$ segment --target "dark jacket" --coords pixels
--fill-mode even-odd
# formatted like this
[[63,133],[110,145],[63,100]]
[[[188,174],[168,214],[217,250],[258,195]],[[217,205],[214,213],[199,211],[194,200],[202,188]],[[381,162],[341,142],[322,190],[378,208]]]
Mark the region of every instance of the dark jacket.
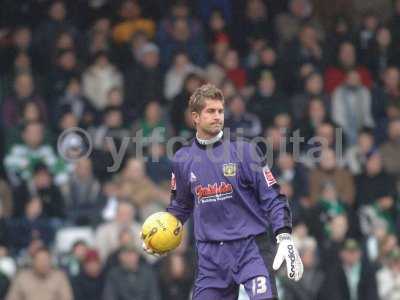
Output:
[[[346,277],[344,270],[342,266],[338,264],[335,268],[334,266],[328,273],[325,287],[324,291],[325,293],[323,300],[350,300],[350,293]],[[377,292],[377,288],[375,276],[375,270],[363,263],[361,267],[360,274],[360,279],[358,285],[358,295],[357,299],[362,300],[375,300],[379,299]]]
[[74,300],[78,300],[101,299],[103,291],[104,283],[104,277],[102,274],[96,278],[89,277],[83,270],[79,275],[72,279],[72,285],[74,293]]
[[122,267],[118,266],[112,269],[108,275],[106,281],[103,296],[103,300],[158,300],[160,299],[159,290],[157,283],[157,280],[150,267],[144,264],[140,264],[139,268],[136,272],[125,269]]

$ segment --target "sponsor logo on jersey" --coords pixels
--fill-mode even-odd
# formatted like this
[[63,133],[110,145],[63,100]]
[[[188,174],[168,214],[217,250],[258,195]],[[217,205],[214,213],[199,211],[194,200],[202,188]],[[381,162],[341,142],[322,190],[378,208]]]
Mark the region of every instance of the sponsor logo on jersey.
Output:
[[172,171],[171,178],[171,183],[170,181],[171,190],[174,191],[176,190],[176,180],[175,175]]
[[272,185],[277,183],[277,182],[271,171],[267,165],[263,167],[263,174],[268,187],[272,186]]
[[206,186],[198,185],[195,189],[195,193],[198,201],[202,203],[209,202],[213,202],[218,201],[225,200],[232,197],[233,189],[232,185],[230,183],[222,182],[220,183],[208,184],[208,186]]
[[236,175],[236,163],[228,163],[223,165],[223,172],[224,176],[231,177]]

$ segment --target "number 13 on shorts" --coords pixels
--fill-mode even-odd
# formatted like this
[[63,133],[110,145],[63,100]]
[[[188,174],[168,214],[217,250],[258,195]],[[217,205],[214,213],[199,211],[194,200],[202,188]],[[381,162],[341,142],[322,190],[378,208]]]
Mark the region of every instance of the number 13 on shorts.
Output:
[[267,286],[266,277],[262,276],[258,276],[260,277],[255,277],[252,281],[252,295],[254,296],[263,294],[267,292]]

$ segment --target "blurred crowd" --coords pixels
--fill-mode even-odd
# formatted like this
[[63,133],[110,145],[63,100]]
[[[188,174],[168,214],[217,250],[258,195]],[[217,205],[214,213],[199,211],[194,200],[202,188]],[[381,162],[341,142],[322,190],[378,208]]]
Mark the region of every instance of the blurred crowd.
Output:
[[[63,1],[55,0],[0,0],[0,7],[0,160],[0,299],[15,300],[170,300],[189,299],[195,273],[196,261],[190,220],[181,246],[169,256],[160,259],[144,255],[139,237],[140,225],[146,217],[168,206],[171,172],[166,142],[173,136],[189,141],[195,134],[186,105],[190,94],[203,83],[210,82],[221,88],[226,98],[225,126],[231,133],[260,141],[260,147],[270,158],[270,165],[290,203],[293,213],[293,233],[305,267],[303,279],[299,282],[288,281],[284,273],[278,274],[279,295],[285,300],[400,300],[400,203],[400,0],[280,0],[173,0],[88,0]],[[90,156],[76,161],[67,160],[58,153],[57,138],[64,130],[78,126],[88,133],[93,145]],[[107,168],[114,165],[112,152],[122,147],[126,154],[112,172]],[[139,131],[142,138],[126,144],[123,138],[135,136]],[[296,133],[302,143],[296,144],[292,138]],[[151,138],[156,131],[159,136],[155,144]]]

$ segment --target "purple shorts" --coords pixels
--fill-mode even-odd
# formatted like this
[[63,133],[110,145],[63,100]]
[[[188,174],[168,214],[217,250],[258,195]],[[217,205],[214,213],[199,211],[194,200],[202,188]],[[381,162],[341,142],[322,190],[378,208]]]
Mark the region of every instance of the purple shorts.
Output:
[[193,300],[238,300],[239,284],[243,284],[251,300],[256,300],[277,299],[277,293],[272,266],[275,250],[266,233],[258,236],[239,240],[220,242],[205,242],[197,241],[198,267],[193,294]]

